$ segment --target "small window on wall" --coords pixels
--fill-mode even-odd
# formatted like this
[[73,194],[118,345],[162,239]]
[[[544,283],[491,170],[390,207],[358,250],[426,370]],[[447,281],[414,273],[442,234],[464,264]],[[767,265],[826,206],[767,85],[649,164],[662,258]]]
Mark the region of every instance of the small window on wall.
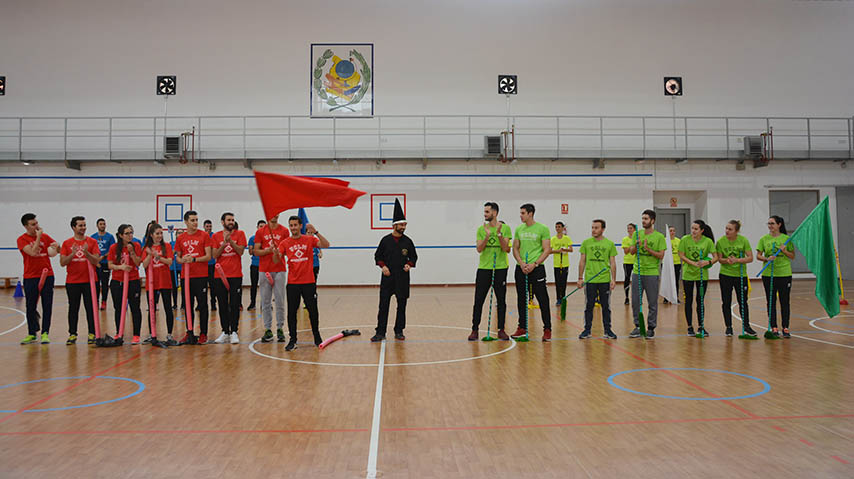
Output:
[[[777,190],[779,191],[769,191],[770,209],[769,215],[777,215],[784,219],[787,231],[790,235],[797,228],[810,212],[818,205],[819,199],[819,190]],[[797,254],[792,264],[793,273],[810,273],[803,255]],[[758,243],[758,239],[751,241],[754,245]]]

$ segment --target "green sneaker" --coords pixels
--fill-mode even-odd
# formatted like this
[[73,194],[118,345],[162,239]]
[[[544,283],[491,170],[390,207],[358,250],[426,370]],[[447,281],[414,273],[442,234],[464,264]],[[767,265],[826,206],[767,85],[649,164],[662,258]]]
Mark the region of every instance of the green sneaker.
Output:
[[77,339],[77,335],[75,334],[71,334],[73,335],[70,335],[66,342],[66,345],[72,345],[76,344]]
[[28,335],[19,343],[23,345],[36,343],[38,342],[36,335]]
[[50,339],[49,338],[48,333],[44,332],[46,333],[42,333],[41,338],[41,344],[48,344],[50,343]]
[[88,335],[87,344],[94,344],[96,339],[94,334],[93,333],[89,333]]
[[272,331],[269,329],[267,329],[261,339],[262,342],[268,342],[272,341],[273,337]]
[[277,338],[278,342],[285,342],[286,340],[283,330],[280,328],[278,329],[277,330]]

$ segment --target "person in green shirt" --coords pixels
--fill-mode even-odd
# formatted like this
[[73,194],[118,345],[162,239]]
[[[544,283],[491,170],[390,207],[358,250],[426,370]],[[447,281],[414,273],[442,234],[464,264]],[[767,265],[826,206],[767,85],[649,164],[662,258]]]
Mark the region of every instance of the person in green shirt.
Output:
[[624,278],[623,287],[625,295],[624,305],[629,305],[629,294],[632,275],[633,270],[636,259],[635,255],[630,252],[631,247],[634,243],[634,238],[636,227],[632,222],[627,225],[627,236],[623,238],[621,244],[624,254],[623,260]]
[[773,334],[779,335],[776,318],[776,298],[771,300],[771,277],[773,270],[773,293],[779,297],[783,330],[781,335],[785,338],[790,338],[789,326],[790,314],[790,294],[792,282],[792,275],[791,262],[795,256],[794,245],[790,244],[778,253],[777,250],[789,239],[783,218],[775,215],[769,217],[767,225],[770,233],[760,238],[757,248],[757,260],[764,262],[773,261],[773,265],[766,268],[762,275],[763,283],[766,295],[766,300],[770,307],[770,315],[769,320]]
[[[671,246],[674,264],[676,291],[676,297],[679,298],[679,290],[682,266],[678,251],[680,239],[676,234],[676,228],[670,225],[669,230],[669,235],[671,242]],[[669,300],[663,299],[664,304],[669,304]]]
[[543,264],[551,253],[549,229],[545,225],[534,221],[535,206],[527,202],[520,207],[520,218],[523,224],[518,226],[513,236],[513,256],[517,263],[515,270],[515,277],[519,323],[517,330],[511,337],[515,338],[525,336],[527,332],[528,325],[526,321],[528,304],[528,294],[525,287],[526,283],[532,288],[539,305],[542,319],[544,326],[543,341],[549,341],[551,337],[551,327],[548,292],[546,286],[546,274]]
[[506,301],[506,279],[509,265],[507,255],[511,248],[512,233],[510,227],[497,219],[499,208],[498,204],[494,202],[486,202],[484,206],[484,224],[477,229],[476,236],[476,249],[480,255],[475,284],[475,295],[472,320],[472,331],[467,340],[476,341],[478,338],[483,306],[491,287],[496,297],[497,309],[497,316],[498,338],[502,340],[510,340],[505,331]]
[[[592,223],[592,237],[585,240],[581,245],[580,250],[581,256],[578,271],[578,288],[585,287],[586,302],[584,315],[585,323],[583,332],[579,335],[579,339],[588,339],[591,335],[594,305],[598,299],[601,306],[604,337],[613,340],[618,338],[611,328],[610,295],[616,284],[616,265],[615,258],[617,251],[613,242],[603,237],[606,224],[603,219],[595,219]],[[586,278],[587,284],[582,284]]]
[[638,317],[640,310],[640,302],[641,298],[639,287],[647,294],[648,316],[647,339],[654,339],[654,331],[657,325],[657,315],[660,278],[659,277],[660,262],[666,253],[666,239],[661,233],[654,230],[656,215],[655,211],[647,209],[642,213],[642,231],[637,231],[630,252],[637,255],[638,271],[633,272],[631,288],[632,296],[632,310],[635,327],[630,334],[629,338],[637,338],[641,336],[639,328]]
[[[680,242],[679,253],[684,266],[682,273],[682,277],[685,295],[685,316],[688,327],[687,332],[688,336],[695,336],[692,321],[692,304],[694,300],[694,290],[697,290],[696,307],[699,324],[699,330],[704,336],[708,335],[704,322],[704,297],[708,290],[708,267],[715,263],[714,257],[709,257],[715,253],[714,236],[710,227],[703,220],[695,220],[691,225],[691,233],[682,237]],[[727,337],[732,335],[731,324],[727,331]]]
[[749,282],[746,265],[754,261],[750,243],[744,236],[739,235],[741,224],[738,220],[730,220],[725,227],[725,235],[716,242],[716,259],[720,265],[719,281],[721,290],[722,310],[727,331],[732,329],[732,291],[736,290],[736,299],[739,307],[742,320],[744,333],[755,336],[756,332],[749,325],[749,309],[746,303],[749,289]]
[[560,299],[566,295],[566,286],[568,277],[569,265],[569,253],[573,252],[572,239],[564,233],[566,229],[563,222],[559,221],[555,225],[556,235],[551,237],[550,244],[552,251],[554,266],[556,293],[558,301],[555,305],[560,305]]

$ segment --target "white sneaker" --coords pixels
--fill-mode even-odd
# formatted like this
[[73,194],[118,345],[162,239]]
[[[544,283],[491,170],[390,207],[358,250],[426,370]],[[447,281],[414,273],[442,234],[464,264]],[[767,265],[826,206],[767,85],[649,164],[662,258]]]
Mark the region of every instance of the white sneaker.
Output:
[[240,341],[237,332],[233,332],[230,336],[230,340],[231,344],[239,344]]
[[221,333],[221,334],[214,342],[218,344],[222,344],[226,342],[229,338],[229,334],[224,332]]

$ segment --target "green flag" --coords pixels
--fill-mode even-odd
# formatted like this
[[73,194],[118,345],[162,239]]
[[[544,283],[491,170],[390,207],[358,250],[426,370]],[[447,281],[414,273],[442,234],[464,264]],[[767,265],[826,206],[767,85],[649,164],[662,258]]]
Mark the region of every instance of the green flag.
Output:
[[791,236],[791,241],[805,258],[809,268],[816,276],[815,294],[828,316],[833,317],[839,314],[840,310],[839,304],[840,294],[835,257],[835,251],[829,205],[829,200],[826,196],[816,208],[812,211]]

